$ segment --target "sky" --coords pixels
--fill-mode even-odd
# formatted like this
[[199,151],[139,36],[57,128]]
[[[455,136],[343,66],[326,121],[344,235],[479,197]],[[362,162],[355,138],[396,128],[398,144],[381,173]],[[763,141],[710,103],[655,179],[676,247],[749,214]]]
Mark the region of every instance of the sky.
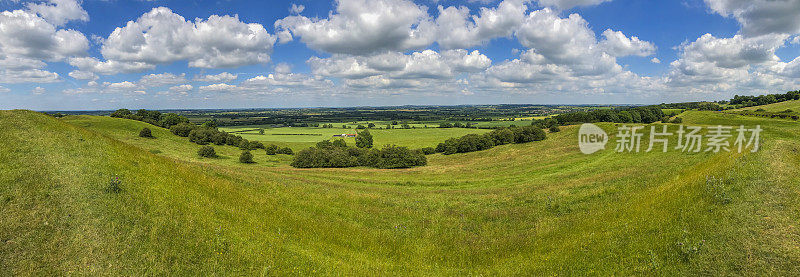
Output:
[[56,0],[42,1],[0,0],[0,109],[66,110],[133,109],[256,108],[489,104],[643,104],[728,99],[735,95],[755,95],[800,90],[800,0],[416,0],[168,1],[96,1]]

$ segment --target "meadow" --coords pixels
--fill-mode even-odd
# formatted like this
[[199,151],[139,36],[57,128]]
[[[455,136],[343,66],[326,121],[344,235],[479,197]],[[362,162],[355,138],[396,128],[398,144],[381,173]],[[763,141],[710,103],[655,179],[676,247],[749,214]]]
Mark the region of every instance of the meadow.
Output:
[[[0,111],[0,202],[2,206],[0,233],[0,275],[491,275],[791,275],[800,272],[800,176],[800,126],[795,121],[686,110],[680,115],[688,125],[761,125],[764,130],[760,152],[685,153],[678,151],[639,153],[615,153],[613,147],[591,155],[581,154],[576,144],[578,126],[566,126],[543,141],[498,146],[488,150],[461,154],[428,156],[428,166],[395,170],[363,168],[331,169],[297,169],[289,166],[290,155],[267,156],[263,151],[254,151],[256,164],[237,163],[239,148],[217,145],[218,159],[196,157],[199,146],[158,127],[132,120],[95,116],[69,116],[59,119],[28,111]],[[443,138],[479,129],[372,130],[376,142],[425,147]],[[110,180],[120,178],[122,192],[106,192]],[[144,127],[152,128],[155,139],[138,138],[137,133]],[[301,130],[293,127],[292,132],[342,132],[342,128]],[[598,124],[614,138],[616,124]],[[299,147],[314,141],[282,141]],[[310,140],[304,136],[280,138]]]

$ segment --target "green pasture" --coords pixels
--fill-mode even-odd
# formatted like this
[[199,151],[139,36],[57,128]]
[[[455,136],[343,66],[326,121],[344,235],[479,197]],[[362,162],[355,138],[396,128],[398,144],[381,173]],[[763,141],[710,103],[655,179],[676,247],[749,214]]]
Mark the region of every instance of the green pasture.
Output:
[[[429,155],[429,166],[397,170],[362,168],[334,169],[296,169],[289,166],[291,156],[269,156],[254,150],[256,164],[241,164],[236,161],[239,149],[217,145],[220,159],[200,159],[195,152],[200,147],[157,127],[131,120],[91,116],[74,116],[58,119],[28,111],[0,111],[0,223],[0,275],[233,275],[256,276],[283,275],[396,275],[419,276],[442,275],[538,275],[644,275],[655,276],[700,275],[789,276],[800,272],[800,141],[800,125],[793,122],[710,112],[684,112],[684,125],[762,125],[762,149],[755,153],[685,153],[678,151],[639,153],[615,153],[612,147],[589,156],[578,152],[576,126],[567,126],[540,142],[506,145],[483,151],[445,156]],[[410,146],[428,145],[427,137],[459,134],[436,132],[479,131],[471,129],[424,129],[420,130],[373,130],[378,145],[382,140]],[[109,194],[105,189],[113,177],[120,177],[122,192]],[[139,129],[152,128],[155,139],[137,138]],[[610,134],[617,132],[615,124],[600,124]],[[318,129],[306,132],[342,131]]]

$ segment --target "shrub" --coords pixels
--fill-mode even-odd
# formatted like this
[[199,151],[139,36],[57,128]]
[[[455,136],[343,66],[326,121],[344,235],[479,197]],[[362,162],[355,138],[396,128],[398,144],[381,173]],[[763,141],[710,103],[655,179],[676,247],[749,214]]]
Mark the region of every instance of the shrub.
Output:
[[277,150],[277,154],[293,155],[294,153],[292,149],[288,147],[284,147]]
[[356,141],[355,143],[357,148],[372,148],[373,146],[373,138],[372,136],[368,130],[364,130],[364,131],[358,133],[358,136],[356,137]]
[[118,193],[122,191],[122,190],[121,186],[122,182],[118,176],[113,176],[115,177],[112,177],[107,186],[105,189],[106,192],[111,193]]
[[216,130],[207,128],[199,128],[191,131],[188,136],[190,141],[201,145],[205,145],[211,143],[213,139],[217,132]]
[[277,145],[272,144],[267,146],[266,145],[265,150],[267,155],[274,155],[278,154],[279,149]]
[[427,164],[427,158],[420,152],[410,150],[406,147],[400,147],[392,145],[389,145],[377,151],[377,158],[373,160],[373,164],[369,165],[378,168],[386,169],[401,168],[408,168],[416,166],[423,166]]
[[212,158],[217,157],[216,153],[213,147],[211,146],[203,146],[198,150],[198,154],[201,158],[202,157]]
[[145,127],[145,128],[142,129],[139,134],[139,137],[148,138],[154,138],[150,129]]
[[426,147],[419,150],[425,155],[429,155],[437,153],[436,149],[432,147]]
[[554,125],[550,127],[549,130],[552,133],[560,132],[560,129],[558,125]]
[[240,155],[239,159],[240,163],[254,163],[252,153],[248,150],[244,150]]
[[682,118],[678,117],[676,117],[670,122],[673,123],[678,124],[682,123]]
[[179,124],[171,126],[170,131],[174,134],[181,137],[188,137],[191,131],[195,129],[197,126],[193,124],[189,123],[179,123]]

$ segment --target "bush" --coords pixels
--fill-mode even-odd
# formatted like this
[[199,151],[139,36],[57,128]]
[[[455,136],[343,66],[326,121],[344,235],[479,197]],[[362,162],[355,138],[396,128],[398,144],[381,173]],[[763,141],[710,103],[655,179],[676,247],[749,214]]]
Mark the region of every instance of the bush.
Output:
[[202,157],[212,158],[217,157],[216,153],[213,147],[211,146],[203,146],[198,150],[198,154],[201,158]]
[[278,154],[279,149],[277,145],[272,144],[267,146],[266,145],[265,150],[267,155],[274,155]]
[[152,134],[150,129],[145,127],[145,128],[142,129],[139,134],[139,137],[148,138],[154,138]]
[[191,131],[188,136],[190,141],[200,145],[204,145],[208,144],[212,142],[215,135],[217,135],[217,131],[213,129],[205,128],[199,128]]
[[118,176],[113,176],[115,177],[112,177],[107,186],[105,189],[106,192],[111,193],[118,193],[122,191],[121,185],[122,183]]
[[673,123],[678,124],[682,123],[682,118],[678,117],[676,117],[670,122]]
[[426,147],[419,150],[425,155],[429,155],[437,153],[436,149],[432,147]]
[[254,163],[252,153],[248,150],[244,150],[240,155],[239,159],[240,163],[244,163],[248,164],[250,163]]
[[355,141],[356,147],[361,148],[372,148],[373,146],[373,138],[369,131],[365,130],[366,131],[359,132],[357,136]]
[[408,168],[416,166],[423,166],[427,164],[427,158],[420,152],[410,150],[406,147],[400,147],[392,145],[388,145],[382,149],[377,151],[377,157],[372,160],[373,164],[366,166],[371,166],[384,169],[403,168]]
[[560,130],[559,126],[555,125],[554,125],[550,127],[549,130],[552,133],[560,132]]
[[294,153],[292,149],[288,147],[284,147],[277,150],[277,154],[293,155]]
[[174,134],[181,137],[188,137],[191,131],[195,129],[197,126],[193,124],[189,123],[179,123],[179,124],[171,126],[170,131]]

